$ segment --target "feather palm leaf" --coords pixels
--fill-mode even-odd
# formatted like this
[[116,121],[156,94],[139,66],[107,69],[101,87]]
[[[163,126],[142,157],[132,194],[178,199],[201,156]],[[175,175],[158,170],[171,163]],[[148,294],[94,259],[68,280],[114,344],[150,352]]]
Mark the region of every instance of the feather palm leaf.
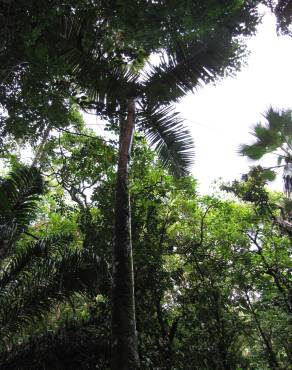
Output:
[[101,334],[103,329],[108,332],[108,328],[104,328],[107,322],[102,314],[97,318],[84,319],[76,318],[67,321],[59,328],[54,332],[47,332],[41,335],[31,337],[23,343],[16,343],[8,350],[4,350],[0,355],[0,367],[7,370],[11,370],[20,369],[25,370],[54,369],[66,369],[70,368],[87,369],[89,368],[102,369],[108,368],[109,364],[110,352],[109,340],[106,336]]
[[0,179],[0,257],[4,257],[8,252],[20,234],[22,232],[26,229],[31,221],[34,217],[37,203],[44,191],[44,186],[42,178],[39,172],[36,168],[21,167],[15,170],[6,178]]
[[231,59],[236,51],[236,47],[230,48],[231,35],[223,31],[220,36],[213,36],[208,39],[186,43],[178,42],[175,49],[166,50],[166,52],[161,58],[159,65],[151,67],[150,70],[144,73],[143,90],[148,100],[154,101],[160,104],[168,104],[172,102],[176,102],[188,93],[203,84],[213,81],[224,73],[228,65],[231,72],[235,62],[231,63]]
[[69,246],[73,237],[69,235],[57,235],[30,244],[25,248],[2,262],[0,280],[0,316],[1,338],[3,342],[16,333],[20,333],[29,325],[43,318],[54,308],[57,303],[64,302],[77,293],[88,295],[97,293],[104,266],[95,254],[86,250],[74,250]]
[[138,117],[138,126],[145,134],[151,146],[154,146],[163,165],[168,168],[174,175],[179,176],[185,175],[193,160],[194,155],[193,150],[194,146],[192,136],[188,129],[184,126],[183,121],[173,109],[172,107],[162,107],[156,106],[154,107],[146,106],[140,110]]

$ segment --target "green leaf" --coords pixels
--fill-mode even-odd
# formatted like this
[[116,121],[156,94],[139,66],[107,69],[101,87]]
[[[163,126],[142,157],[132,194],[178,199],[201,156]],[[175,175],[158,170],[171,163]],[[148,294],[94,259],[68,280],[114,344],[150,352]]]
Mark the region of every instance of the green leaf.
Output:
[[192,136],[188,129],[183,125],[183,121],[179,118],[178,113],[174,112],[173,107],[143,106],[138,117],[138,125],[145,133],[151,145],[155,147],[163,164],[171,170],[171,172],[177,176],[186,175],[190,166],[193,162],[194,154],[194,145]]
[[274,181],[276,177],[277,173],[276,175],[276,172],[270,169],[263,169],[262,173],[265,178],[269,181]]
[[261,146],[256,144],[252,145],[243,145],[245,144],[241,145],[239,150],[240,154],[241,154],[250,158],[254,160],[258,160],[262,158],[266,153],[266,149]]

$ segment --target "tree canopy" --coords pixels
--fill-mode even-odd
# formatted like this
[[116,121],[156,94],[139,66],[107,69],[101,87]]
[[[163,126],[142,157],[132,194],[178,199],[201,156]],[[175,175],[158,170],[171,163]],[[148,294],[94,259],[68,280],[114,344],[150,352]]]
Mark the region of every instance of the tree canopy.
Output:
[[[255,126],[255,144],[241,146],[242,154],[258,160],[266,153],[275,152],[284,167],[286,194],[269,192],[265,184],[274,177],[273,168],[254,167],[242,179],[223,186],[224,195],[199,195],[195,178],[188,173],[194,157],[193,138],[174,108],[175,104],[188,93],[239,71],[246,55],[245,38],[255,33],[260,17],[257,6],[267,2],[277,16],[279,32],[290,34],[290,2],[225,0],[189,1],[110,1],[8,0],[0,2],[0,148],[2,164],[0,187],[0,366],[4,369],[120,369],[195,370],[288,369],[292,361],[290,324],[292,307],[291,272],[291,200],[285,196],[290,195],[291,129],[291,112],[271,109],[266,113],[266,123]],[[94,114],[97,120],[105,122],[104,138],[87,128],[82,116],[82,110]],[[31,156],[31,160],[23,160],[22,149]]]

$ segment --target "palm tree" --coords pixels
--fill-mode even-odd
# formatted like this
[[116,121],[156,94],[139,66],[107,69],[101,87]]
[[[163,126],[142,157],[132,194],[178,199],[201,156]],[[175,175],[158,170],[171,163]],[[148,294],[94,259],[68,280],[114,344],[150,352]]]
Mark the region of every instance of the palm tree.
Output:
[[0,343],[4,343],[16,334],[22,333],[29,325],[41,319],[58,304],[69,301],[76,293],[94,297],[99,291],[99,278],[102,264],[95,254],[84,249],[72,249],[72,235],[66,235],[59,234],[40,239],[26,244],[20,248],[9,257],[3,260],[0,266],[0,320],[1,334]]
[[173,105],[188,92],[207,82],[213,81],[225,72],[228,66],[232,71],[236,67],[234,46],[231,33],[221,29],[222,33],[214,33],[211,37],[201,40],[182,42],[177,41],[175,48],[165,49],[157,67],[149,65],[139,73],[133,72],[129,66],[121,63],[109,68],[109,62],[100,56],[98,63],[94,60],[89,60],[78,50],[72,50],[68,58],[72,65],[81,91],[86,91],[86,96],[82,96],[79,102],[83,108],[95,108],[98,114],[107,117],[115,124],[119,126],[119,150],[116,187],[115,220],[112,272],[112,370],[123,369],[135,369],[139,367],[135,318],[133,264],[131,234],[131,218],[129,188],[129,166],[135,126],[146,135],[151,145],[155,147],[162,162],[175,176],[186,175],[194,157],[192,136],[175,111]]
[[[278,111],[270,107],[264,116],[267,119],[265,124],[259,123],[255,126],[253,134],[256,140],[252,145],[241,145],[240,149],[240,153],[248,157],[253,160],[260,160],[266,154],[274,154],[277,158],[277,165],[266,168],[259,166],[253,167],[246,178],[251,180],[253,192],[256,196],[258,202],[262,203],[263,209],[267,209],[269,214],[282,232],[290,237],[292,236],[292,202],[291,198],[292,188],[292,111],[288,109]],[[264,188],[267,181],[275,180],[276,174],[275,169],[282,169],[284,190],[285,197],[282,201],[275,204],[269,200],[268,194]],[[276,209],[276,213],[271,210]]]
[[[52,235],[40,238],[28,232],[28,226],[35,216],[37,211],[37,204],[44,189],[42,177],[36,168],[21,167],[15,170],[6,178],[1,179],[0,186],[0,243],[2,252],[0,262],[0,326],[1,330],[0,345],[4,344],[14,335],[22,332],[31,323],[41,318],[58,304],[71,299],[76,293],[94,297],[100,291],[99,287],[102,275],[105,271],[106,267],[98,256],[89,249],[72,247],[73,235],[64,234]],[[33,240],[26,241],[22,238],[24,234]]]
[[[38,10],[43,7],[16,8],[17,29],[14,33],[9,32],[4,54],[5,62],[16,56],[28,61],[29,70],[23,69],[25,87],[21,84],[17,74],[12,72],[10,85],[5,83],[1,97],[7,107],[12,106],[10,123],[16,100],[20,100],[17,93],[27,91],[26,86],[34,86],[39,74],[44,81],[44,93],[32,94],[33,98],[48,96],[47,87],[53,87],[53,91],[59,86],[57,97],[57,109],[53,109],[58,118],[62,107],[67,106],[69,90],[76,86],[77,93],[86,91],[89,100],[77,95],[83,106],[96,107],[97,113],[108,118],[120,128],[119,155],[116,192],[115,239],[113,254],[113,290],[112,323],[113,369],[136,369],[138,361],[136,339],[133,278],[128,175],[131,147],[135,126],[142,130],[156,148],[163,163],[178,175],[185,175],[193,157],[193,142],[189,132],[173,109],[172,104],[201,83],[212,81],[227,70],[236,70],[239,63],[236,57],[242,51],[238,36],[253,33],[257,19],[254,2],[240,2],[230,0],[226,6],[217,1],[202,5],[200,1],[194,3],[187,1],[180,3],[174,8],[166,2],[129,2],[124,5],[114,2],[110,8],[107,3],[96,1],[76,3],[52,4],[48,8],[44,2],[45,13]],[[149,72],[134,73],[126,61],[139,59],[139,53],[144,57],[164,47],[164,56],[157,67],[151,67]],[[32,108],[32,113],[20,127],[32,127],[30,117],[36,117],[33,121],[39,122],[39,117],[43,117],[43,103],[39,104],[41,111],[41,116],[35,104],[24,105],[21,98],[21,107],[25,106],[24,114],[17,114],[17,118],[27,115],[27,107]],[[19,48],[8,48],[12,40],[20,41]],[[16,89],[16,95],[6,94],[7,87]],[[27,37],[24,31],[29,23],[31,28]],[[36,25],[30,22],[31,18],[37,19]],[[207,33],[212,35],[207,39],[202,36]],[[71,45],[75,45],[74,49],[67,52]],[[10,15],[10,7],[4,14]],[[27,39],[32,41],[29,49]],[[8,70],[5,63],[4,74]],[[48,106],[52,105],[49,97]],[[16,77],[17,85],[12,77]],[[132,15],[137,13],[137,19]]]
[[[240,148],[240,153],[248,157],[253,160],[259,160],[266,154],[272,153],[277,156],[277,165],[269,168],[271,170],[277,168],[283,168],[283,173],[284,191],[289,199],[292,191],[292,110],[276,110],[270,107],[264,116],[266,120],[266,124],[259,123],[255,125],[253,134],[257,141],[250,145],[242,145]],[[265,172],[270,174],[270,179],[274,179],[275,173],[270,172]]]

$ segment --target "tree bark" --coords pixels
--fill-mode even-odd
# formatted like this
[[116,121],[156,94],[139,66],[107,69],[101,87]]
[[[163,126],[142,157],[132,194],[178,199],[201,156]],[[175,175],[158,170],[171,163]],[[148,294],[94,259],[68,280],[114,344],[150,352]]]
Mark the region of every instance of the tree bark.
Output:
[[131,233],[131,218],[130,201],[128,180],[129,162],[134,131],[135,109],[135,100],[132,98],[128,100],[127,109],[127,119],[122,121],[120,125],[119,153],[116,188],[115,211],[115,237],[113,249],[112,295],[112,345],[111,370],[134,370],[139,368],[139,362],[137,344],[137,338],[135,312],[133,264]]

